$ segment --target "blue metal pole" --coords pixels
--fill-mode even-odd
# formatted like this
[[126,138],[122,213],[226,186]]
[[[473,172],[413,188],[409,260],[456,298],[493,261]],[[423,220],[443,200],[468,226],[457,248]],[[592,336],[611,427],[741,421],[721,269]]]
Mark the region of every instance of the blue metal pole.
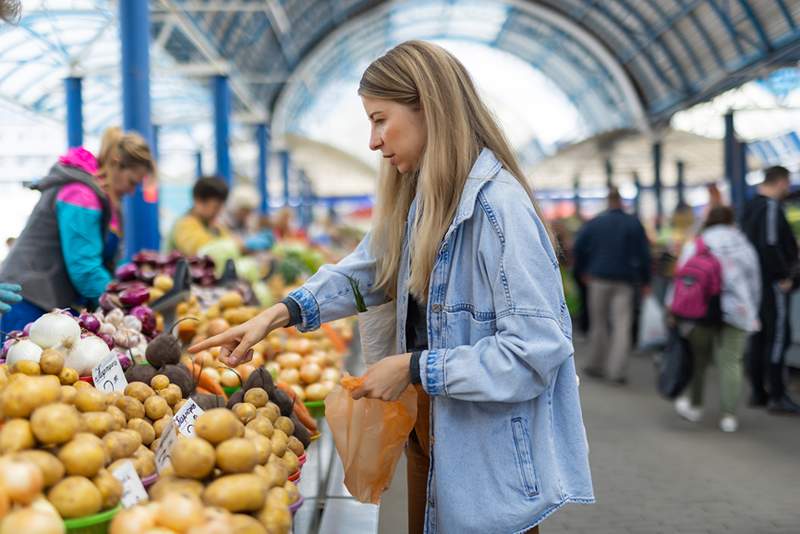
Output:
[[579,219],[581,216],[581,210],[580,181],[580,175],[576,174],[573,179],[573,198],[575,214]]
[[290,155],[288,151],[285,150],[280,153],[281,158],[281,162],[283,186],[283,204],[288,207],[290,199],[290,192],[289,188],[290,184]]
[[633,180],[636,191],[633,201],[634,213],[638,217],[640,213],[640,204],[641,192],[642,188],[638,172],[633,172]]
[[610,190],[613,186],[613,164],[610,158],[606,158],[604,163],[605,163],[606,186]]
[[724,145],[724,163],[725,175],[731,191],[731,201],[738,216],[743,206],[744,201],[743,174],[740,168],[740,158],[737,156],[738,142],[736,138],[733,112],[729,111],[724,117],[725,128]]
[[203,177],[203,155],[201,150],[198,150],[195,154],[196,176],[198,178]]
[[662,224],[663,214],[662,191],[661,173],[662,155],[662,145],[660,141],[656,141],[653,145],[652,149],[654,170],[654,180],[653,185],[656,204],[656,228],[660,230]]
[[685,205],[685,162],[679,159],[676,163],[676,171],[677,175],[676,184],[677,202],[679,206]]
[[[152,140],[150,105],[149,48],[150,40],[150,15],[148,2],[137,0],[119,0],[119,21],[120,22],[123,112],[123,129],[136,131],[148,141]],[[158,205],[157,198],[145,201],[141,184],[133,194],[126,197],[123,202],[125,258],[129,258],[138,251],[144,249],[158,249],[160,241],[158,222]]]
[[82,103],[82,78],[78,77],[67,77],[64,81],[65,84],[66,106],[67,139],[69,148],[78,147],[83,146],[83,126]]
[[260,195],[260,213],[265,215],[269,213],[269,197],[268,176],[269,154],[269,131],[266,124],[259,124],[256,129],[256,135],[258,147],[258,183]]
[[215,141],[217,167],[216,172],[221,177],[230,185],[232,176],[229,148],[230,114],[231,102],[230,89],[227,76],[221,75],[217,75],[213,77],[214,99]]

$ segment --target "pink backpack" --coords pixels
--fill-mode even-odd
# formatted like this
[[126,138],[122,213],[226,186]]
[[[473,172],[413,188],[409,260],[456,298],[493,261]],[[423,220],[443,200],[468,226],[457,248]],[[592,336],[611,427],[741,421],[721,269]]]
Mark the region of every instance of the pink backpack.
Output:
[[695,254],[680,267],[676,271],[674,277],[674,293],[670,310],[672,314],[681,319],[699,321],[707,323],[721,323],[721,316],[720,297],[722,285],[722,269],[720,263],[700,237],[695,240],[696,248]]

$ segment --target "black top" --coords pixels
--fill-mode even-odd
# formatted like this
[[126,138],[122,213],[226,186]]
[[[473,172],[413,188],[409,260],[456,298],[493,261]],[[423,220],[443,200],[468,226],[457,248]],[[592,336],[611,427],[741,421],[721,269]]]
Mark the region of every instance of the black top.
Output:
[[796,276],[798,263],[798,247],[790,225],[787,220],[780,202],[758,194],[746,206],[743,212],[741,223],[741,229],[752,243],[757,251],[760,261],[762,280],[764,284],[770,284],[776,281],[792,278]]

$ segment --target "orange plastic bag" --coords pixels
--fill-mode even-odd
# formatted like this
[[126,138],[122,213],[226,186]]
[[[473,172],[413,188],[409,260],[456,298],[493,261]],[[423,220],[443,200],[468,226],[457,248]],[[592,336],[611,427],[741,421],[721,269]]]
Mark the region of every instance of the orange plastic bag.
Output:
[[325,400],[326,418],[333,435],[336,448],[344,467],[344,483],[350,493],[360,502],[379,504],[381,495],[390,486],[396,466],[417,416],[417,392],[410,385],[397,401],[388,402],[375,399],[352,400],[351,392],[361,385],[364,379],[346,376],[341,381],[342,386],[335,387]]

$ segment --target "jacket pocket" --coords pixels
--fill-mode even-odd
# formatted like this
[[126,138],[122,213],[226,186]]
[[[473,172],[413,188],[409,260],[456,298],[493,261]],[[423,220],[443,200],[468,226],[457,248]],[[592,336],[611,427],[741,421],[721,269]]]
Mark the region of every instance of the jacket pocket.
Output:
[[524,491],[527,497],[532,497],[537,496],[539,492],[531,450],[531,442],[528,430],[527,420],[520,417],[512,418],[512,428],[517,466]]

